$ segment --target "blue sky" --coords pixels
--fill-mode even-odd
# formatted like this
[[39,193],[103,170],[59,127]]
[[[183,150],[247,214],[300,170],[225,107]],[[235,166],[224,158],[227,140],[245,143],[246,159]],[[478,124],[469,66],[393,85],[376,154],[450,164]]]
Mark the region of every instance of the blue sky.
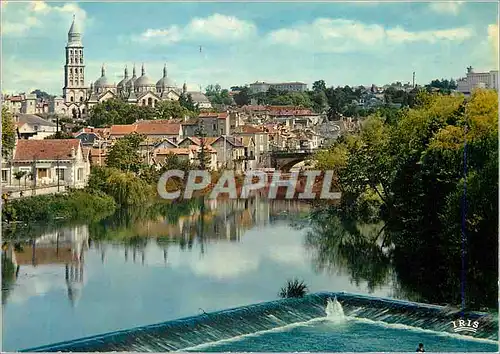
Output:
[[202,3],[160,2],[153,3],[35,2],[2,1],[2,91],[11,93],[39,88],[53,94],[61,94],[63,82],[64,48],[73,13],[83,30],[86,64],[86,80],[88,84],[100,77],[100,65],[105,64],[107,76],[117,82],[121,81],[124,66],[132,67],[135,62],[140,76],[140,65],[144,63],[147,74],[156,81],[162,76],[163,64],[167,64],[168,74],[180,87],[185,81],[191,91],[218,82],[223,88],[258,81],[302,81],[309,84],[321,78],[330,86],[382,84],[398,81],[409,82],[415,70],[417,83],[424,84],[435,78],[457,78],[464,75],[466,67],[471,65],[477,70],[498,70],[498,3],[458,2],[409,2],[293,3],[273,2]]

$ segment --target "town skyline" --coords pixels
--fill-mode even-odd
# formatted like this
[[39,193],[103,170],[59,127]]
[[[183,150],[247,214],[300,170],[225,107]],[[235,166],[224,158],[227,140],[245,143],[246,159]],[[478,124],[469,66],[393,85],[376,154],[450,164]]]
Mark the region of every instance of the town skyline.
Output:
[[[189,90],[196,90],[217,83],[226,88],[262,81],[271,82],[302,81],[310,86],[315,80],[325,80],[328,86],[382,85],[398,81],[404,83],[412,81],[412,73],[416,71],[416,83],[423,85],[437,78],[456,79],[465,75],[465,68],[470,65],[479,71],[498,70],[498,3],[449,2],[445,3],[260,3],[256,4],[236,3],[63,3],[37,1],[26,3],[2,2],[3,72],[2,92],[6,93],[27,92],[38,88],[51,94],[62,95],[64,52],[68,30],[74,14],[82,30],[86,65],[86,85],[98,79],[104,63],[109,78],[117,82],[122,79],[125,65],[131,70],[134,63],[138,72],[144,62],[146,73],[155,80],[161,77],[163,66],[167,65],[169,75],[179,87],[186,81]],[[424,15],[425,21],[416,20]]]

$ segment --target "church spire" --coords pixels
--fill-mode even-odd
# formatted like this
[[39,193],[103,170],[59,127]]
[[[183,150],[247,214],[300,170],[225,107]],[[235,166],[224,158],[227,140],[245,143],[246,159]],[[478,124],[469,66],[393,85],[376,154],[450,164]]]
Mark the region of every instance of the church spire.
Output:
[[103,63],[101,70],[101,76],[104,77],[105,75],[105,68]]
[[166,64],[164,64],[163,73],[163,77],[166,78],[167,76],[167,68]]
[[141,75],[144,76],[145,74],[145,72],[144,63],[142,63],[141,71]]
[[81,41],[81,32],[77,22],[74,14],[73,17],[72,23],[68,32],[68,45],[78,46],[82,46]]
[[124,73],[124,78],[127,79],[128,77],[128,70],[127,66],[125,66]]

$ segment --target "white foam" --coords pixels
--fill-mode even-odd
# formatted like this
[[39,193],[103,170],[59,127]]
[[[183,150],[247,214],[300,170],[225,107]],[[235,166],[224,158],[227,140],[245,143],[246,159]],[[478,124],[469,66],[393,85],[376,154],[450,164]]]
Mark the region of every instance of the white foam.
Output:
[[498,341],[493,340],[485,338],[479,338],[471,336],[458,334],[447,332],[437,331],[429,329],[425,329],[418,327],[396,323],[389,323],[381,321],[372,320],[364,318],[353,317],[347,316],[348,320],[366,323],[388,328],[397,329],[407,330],[417,332],[429,333],[430,334],[448,337],[465,341],[471,341],[480,342],[498,345]]
[[345,317],[344,312],[342,306],[338,301],[336,297],[332,300],[330,297],[327,301],[327,305],[325,311],[327,316],[326,316],[329,321],[336,322],[341,322],[345,321]]

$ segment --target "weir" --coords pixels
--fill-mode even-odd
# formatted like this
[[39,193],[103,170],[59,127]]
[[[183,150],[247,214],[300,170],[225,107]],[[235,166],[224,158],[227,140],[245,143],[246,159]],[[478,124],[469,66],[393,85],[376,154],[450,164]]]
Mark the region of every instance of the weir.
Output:
[[[314,293],[298,299],[286,299],[262,303],[185,318],[152,325],[123,330],[45,346],[23,350],[22,352],[53,352],[126,351],[149,352],[179,351],[200,345],[278,328],[319,318],[338,319],[345,316],[361,318],[393,324],[400,324],[440,332],[454,333],[452,321],[462,318],[459,310],[439,306],[346,293],[328,293]],[[470,312],[464,314],[463,318],[479,322],[478,330],[472,337],[498,341],[498,327],[496,318],[486,313]]]

